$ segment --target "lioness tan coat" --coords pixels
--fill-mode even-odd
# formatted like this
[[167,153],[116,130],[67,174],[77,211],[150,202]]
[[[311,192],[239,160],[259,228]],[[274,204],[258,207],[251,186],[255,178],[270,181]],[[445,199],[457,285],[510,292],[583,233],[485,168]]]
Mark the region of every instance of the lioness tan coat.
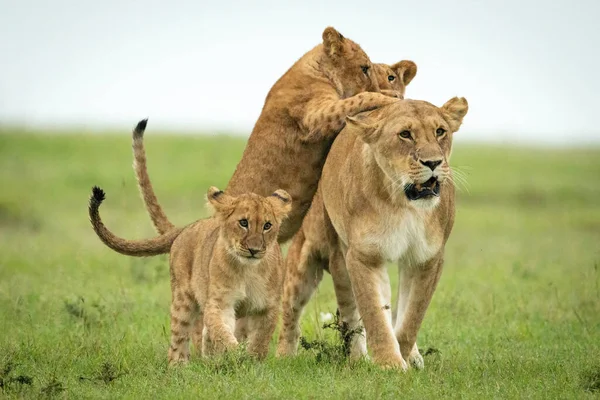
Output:
[[[406,100],[349,119],[349,124],[335,142],[324,168],[318,196],[313,203],[314,219],[305,220],[306,230],[300,234],[324,239],[323,244],[311,242],[313,261],[307,261],[306,247],[297,250],[293,243],[287,256],[300,261],[299,268],[286,276],[286,292],[284,296],[284,321],[278,347],[278,355],[293,354],[297,344],[299,314],[323,274],[314,261],[320,257],[328,257],[342,320],[352,329],[364,322],[367,341],[375,362],[380,365],[407,368],[406,360],[420,368],[424,363],[416,345],[416,336],[441,272],[444,247],[454,222],[454,189],[448,163],[453,133],[457,131],[468,108],[466,99],[453,98],[440,109],[426,102]],[[392,327],[390,282],[384,264],[388,261],[399,261],[401,280],[398,299],[396,325]],[[351,356],[358,357],[367,354],[363,336],[357,335],[351,345]],[[294,261],[287,261],[288,269]]]

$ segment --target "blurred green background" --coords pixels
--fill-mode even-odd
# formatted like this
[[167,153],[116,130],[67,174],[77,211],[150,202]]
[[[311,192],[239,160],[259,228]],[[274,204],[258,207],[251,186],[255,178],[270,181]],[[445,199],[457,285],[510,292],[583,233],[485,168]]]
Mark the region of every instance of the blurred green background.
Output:
[[[376,369],[367,363],[351,367],[341,360],[326,362],[314,351],[299,350],[299,357],[289,360],[268,359],[264,364],[241,359],[219,363],[192,362],[190,366],[174,370],[166,369],[170,292],[167,256],[136,260],[114,253],[101,243],[90,228],[86,205],[93,185],[101,186],[108,195],[100,213],[109,229],[125,238],[143,238],[155,235],[140,198],[133,173],[129,133],[102,135],[51,134],[5,130],[0,133],[0,393],[10,397],[36,397],[44,395],[109,398],[151,396],[159,398],[204,397],[253,398],[375,398],[405,395],[420,397],[580,398],[598,396],[600,380],[600,148],[574,149],[549,149],[455,143],[451,164],[467,176],[459,191],[456,224],[447,246],[445,269],[418,338],[421,350],[428,351],[425,370],[404,374]],[[242,153],[246,139],[226,136],[165,135],[149,130],[145,138],[150,175],[161,204],[172,222],[181,225],[206,215],[204,195],[210,185],[225,187]],[[321,327],[320,313],[336,313],[331,280],[327,275],[302,319],[303,336],[336,344],[335,333]],[[394,286],[397,268],[389,266]]]

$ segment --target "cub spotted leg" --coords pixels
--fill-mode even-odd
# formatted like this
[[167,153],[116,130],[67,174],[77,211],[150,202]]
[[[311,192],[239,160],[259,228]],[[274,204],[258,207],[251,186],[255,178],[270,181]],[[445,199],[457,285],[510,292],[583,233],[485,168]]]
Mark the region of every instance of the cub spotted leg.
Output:
[[267,355],[269,350],[269,344],[277,324],[279,311],[279,301],[277,304],[270,307],[263,314],[252,315],[248,316],[248,330],[249,334],[248,341],[248,353],[260,359],[264,359]]
[[300,319],[302,312],[323,277],[323,265],[311,252],[311,243],[305,240],[300,231],[294,238],[287,255],[282,311],[282,326],[278,341],[277,356],[290,356],[296,354],[300,335]]
[[210,299],[207,304],[204,314],[203,347],[203,354],[208,355],[217,354],[234,348],[238,346],[238,342],[234,335],[235,323],[235,313],[233,305],[220,299]]
[[177,287],[173,284],[171,311],[171,342],[168,354],[169,365],[173,365],[179,363],[186,363],[189,359],[189,338],[194,316],[194,311],[196,304],[193,295],[187,290]]

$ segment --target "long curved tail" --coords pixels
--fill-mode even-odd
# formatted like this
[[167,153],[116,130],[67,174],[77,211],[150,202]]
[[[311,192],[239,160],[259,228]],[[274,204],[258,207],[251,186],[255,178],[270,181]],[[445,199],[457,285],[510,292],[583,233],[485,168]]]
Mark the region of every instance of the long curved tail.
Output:
[[153,189],[147,170],[146,157],[143,141],[143,137],[147,124],[147,118],[137,124],[132,133],[133,139],[132,145],[134,158],[133,168],[135,172],[139,190],[148,213],[156,230],[160,235],[170,231],[175,227],[168,219],[162,208],[159,204]]
[[151,239],[139,240],[128,240],[117,237],[104,226],[99,214],[99,208],[105,197],[105,193],[101,188],[94,186],[92,190],[92,194],[89,201],[89,215],[92,226],[94,230],[103,243],[115,251],[125,255],[141,257],[148,256],[152,256],[167,253],[169,252],[174,241],[183,229],[181,228],[175,228],[168,232],[160,236]]

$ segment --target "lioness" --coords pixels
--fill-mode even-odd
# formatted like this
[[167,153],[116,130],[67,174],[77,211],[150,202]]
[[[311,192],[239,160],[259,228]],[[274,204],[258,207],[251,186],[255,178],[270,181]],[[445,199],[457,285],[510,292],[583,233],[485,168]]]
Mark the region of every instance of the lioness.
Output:
[[[424,101],[406,100],[348,119],[348,125],[333,145],[323,171],[323,177],[309,214],[288,252],[283,314],[284,320],[278,346],[278,355],[295,353],[299,332],[298,321],[303,308],[322,276],[323,260],[328,260],[342,321],[352,330],[359,326],[361,315],[366,329],[366,338],[375,363],[407,369],[406,359],[415,367],[423,368],[423,361],[416,344],[416,336],[442,270],[444,247],[452,228],[454,219],[454,189],[448,161],[450,156],[453,133],[458,130],[469,107],[465,98],[453,98],[440,109]],[[384,262],[398,260],[401,282],[399,286],[396,322],[393,328],[390,308],[391,294],[387,272]],[[367,354],[363,336],[355,335],[351,344],[351,356],[355,358]]]
[[111,249],[130,256],[149,256],[170,252],[170,266],[172,295],[171,316],[171,343],[168,355],[169,363],[186,362],[189,357],[189,337],[193,330],[203,334],[194,336],[196,349],[201,348],[204,355],[214,354],[235,347],[238,343],[234,335],[235,316],[246,316],[248,320],[249,341],[248,352],[260,358],[266,357],[270,340],[276,325],[279,313],[283,271],[281,252],[277,237],[282,221],[291,209],[291,197],[283,190],[278,190],[266,198],[252,193],[232,196],[212,186],[208,191],[208,200],[215,210],[214,217],[197,221],[183,228],[174,228],[154,239],[131,241],[114,236],[102,223],[98,210],[105,197],[101,189],[94,186],[89,205],[89,214],[92,225],[99,238]]

